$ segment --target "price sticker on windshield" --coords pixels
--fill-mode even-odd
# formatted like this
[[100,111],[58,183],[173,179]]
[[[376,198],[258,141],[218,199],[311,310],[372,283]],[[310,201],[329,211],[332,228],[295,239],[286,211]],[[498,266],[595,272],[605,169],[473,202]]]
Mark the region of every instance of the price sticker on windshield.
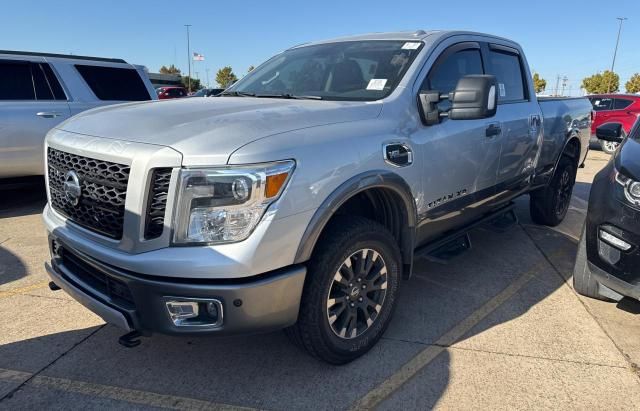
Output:
[[410,50],[414,50],[419,48],[421,43],[417,42],[406,42],[402,47],[402,49]]
[[371,79],[368,84],[366,89],[369,90],[383,90],[386,84],[387,80],[388,79]]

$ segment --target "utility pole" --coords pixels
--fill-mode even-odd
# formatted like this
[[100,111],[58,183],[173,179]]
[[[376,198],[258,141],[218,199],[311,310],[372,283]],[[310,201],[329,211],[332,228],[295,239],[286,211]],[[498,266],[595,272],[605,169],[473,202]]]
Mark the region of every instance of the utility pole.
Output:
[[[611,72],[613,75],[615,64],[615,62],[617,54],[621,32],[623,21],[628,20],[628,18],[624,17],[618,17],[615,19],[619,20],[619,28],[615,47],[613,57],[611,68]],[[610,78],[608,83],[607,92],[608,93],[610,92],[611,82],[611,78]]]
[[210,86],[209,79],[209,73],[210,69],[208,68],[205,69],[206,73],[206,78],[207,88],[211,87]]
[[191,25],[189,24],[185,24],[186,29],[187,33],[187,41],[188,61],[188,91],[190,94],[191,90],[191,62],[190,41],[190,29]]
[[564,96],[565,89],[567,85],[568,77],[566,76],[565,75],[562,79],[562,90],[561,95]]
[[559,86],[560,81],[561,77],[560,75],[557,75],[557,79],[554,94],[554,96],[558,96]]

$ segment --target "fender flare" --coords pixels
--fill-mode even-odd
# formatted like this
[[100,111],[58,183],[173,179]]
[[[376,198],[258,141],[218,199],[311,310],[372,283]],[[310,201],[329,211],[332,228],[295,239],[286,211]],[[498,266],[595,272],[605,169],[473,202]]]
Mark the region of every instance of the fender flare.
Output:
[[382,188],[391,190],[402,199],[406,222],[401,231],[400,245],[403,261],[405,277],[410,275],[413,259],[413,253],[415,246],[415,236],[417,221],[417,208],[410,187],[402,177],[395,173],[384,170],[373,170],[353,176],[336,188],[323,202],[314,214],[305,231],[299,244],[294,263],[301,263],[309,260],[319,238],[326,225],[338,209],[348,200],[359,193],[374,188]]

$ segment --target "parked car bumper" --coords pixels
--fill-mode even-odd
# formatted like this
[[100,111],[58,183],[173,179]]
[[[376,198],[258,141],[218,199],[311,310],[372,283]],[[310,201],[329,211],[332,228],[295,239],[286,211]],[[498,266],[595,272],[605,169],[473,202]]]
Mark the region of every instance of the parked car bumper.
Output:
[[[640,210],[631,206],[621,198],[622,187],[613,180],[613,162],[610,162],[596,177],[592,186],[586,230],[587,256],[590,268],[593,274],[597,276],[598,282],[622,295],[632,297],[640,300],[640,247]],[[623,250],[602,238],[606,235],[610,235],[631,246],[627,251]]]
[[[47,271],[53,282],[63,289],[75,299],[105,320],[127,331],[136,330],[144,334],[159,333],[178,335],[190,335],[209,334],[224,335],[266,332],[287,327],[296,323],[306,270],[302,264],[247,278],[235,280],[214,280],[156,277],[128,272],[69,248],[52,234],[49,241],[52,256],[51,264],[46,264]],[[174,302],[197,302],[202,317],[177,324],[170,314],[168,304]],[[217,315],[213,316],[205,312],[207,303],[215,304]]]

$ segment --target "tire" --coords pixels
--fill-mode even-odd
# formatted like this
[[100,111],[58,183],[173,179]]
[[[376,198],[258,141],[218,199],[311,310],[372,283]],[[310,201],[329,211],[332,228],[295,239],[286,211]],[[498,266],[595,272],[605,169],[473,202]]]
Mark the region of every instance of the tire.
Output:
[[298,322],[293,326],[285,330],[292,342],[304,348],[315,358],[333,364],[345,364],[361,356],[370,350],[382,336],[390,321],[395,307],[400,278],[401,256],[397,242],[388,230],[379,223],[360,217],[340,217],[333,218],[323,233],[308,265],[308,271],[300,307]]
[[577,170],[573,159],[563,155],[560,160],[554,175],[548,186],[530,194],[530,214],[533,221],[538,224],[550,226],[556,226],[563,221],[567,213],[570,203],[573,190],[575,183]]
[[586,223],[585,223],[578,247],[578,251],[574,268],[573,277],[573,289],[579,294],[592,298],[605,301],[613,301],[599,294],[599,285],[595,278],[592,275],[587,263],[586,244]]
[[[619,143],[611,142],[603,140],[599,140],[599,142],[603,152],[608,153],[606,154],[612,155],[616,151],[620,144]],[[623,139],[627,136],[624,130],[622,130],[622,135],[621,135]]]
[[604,152],[610,155],[614,153],[617,149],[619,145],[619,143],[611,142],[603,140],[600,140],[600,144],[603,152]]

